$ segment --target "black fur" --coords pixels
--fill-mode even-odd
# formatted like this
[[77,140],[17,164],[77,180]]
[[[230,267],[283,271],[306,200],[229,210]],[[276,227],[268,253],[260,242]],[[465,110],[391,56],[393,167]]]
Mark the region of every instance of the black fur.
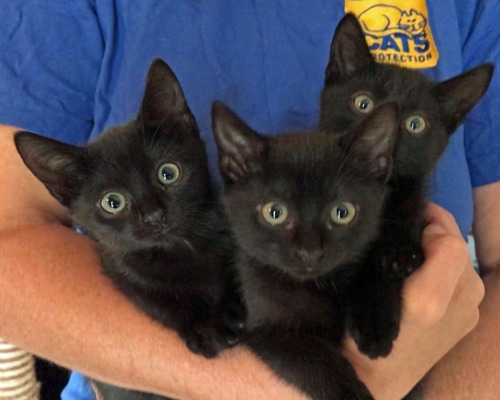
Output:
[[[393,340],[398,336],[401,308],[401,289],[403,280],[411,271],[420,266],[424,258],[420,246],[421,233],[424,226],[423,212],[425,205],[427,178],[446,147],[450,136],[463,121],[466,115],[480,99],[488,87],[493,71],[492,65],[485,64],[446,81],[437,83],[431,81],[419,72],[397,66],[377,63],[372,57],[357,19],[351,14],[347,14],[338,25],[331,46],[329,63],[326,69],[325,84],[321,97],[320,130],[335,134],[343,133],[370,113],[357,108],[354,99],[361,95],[369,95],[374,107],[385,102],[394,102],[398,108],[399,130],[394,155],[394,172],[390,180],[390,193],[384,213],[384,220],[379,238],[373,245],[363,262],[366,273],[354,283],[358,289],[350,300],[347,313],[349,329],[362,352],[373,358],[386,355],[391,351]],[[426,125],[422,132],[416,133],[405,125],[415,117],[422,118]]]
[[[62,143],[27,132],[15,134],[16,146],[26,165],[46,186],[52,195],[66,206],[75,225],[97,241],[103,271],[123,293],[150,316],[162,324],[176,330],[192,351],[210,357],[236,342],[244,324],[244,313],[235,288],[231,269],[233,246],[226,223],[212,192],[204,143],[200,138],[196,122],[186,102],[176,77],[167,65],[160,60],[155,60],[149,70],[142,107],[137,118],[122,126],[114,127],[83,148]],[[140,394],[97,383],[108,399],[119,398],[123,400],[136,398]],[[125,206],[119,213],[109,213],[109,205],[119,206],[115,198],[108,202],[103,200],[109,192],[122,193]],[[164,163],[170,163],[165,175],[168,182],[162,181],[158,175]],[[163,397],[141,394],[149,399],[159,399]],[[176,182],[175,166],[181,171]]]
[[[218,148],[220,170],[225,182],[223,201],[227,217],[239,246],[237,265],[248,310],[248,334],[243,341],[280,376],[317,400],[348,399],[373,399],[363,383],[359,381],[354,370],[339,352],[345,332],[346,304],[353,282],[365,274],[358,261],[362,259],[369,244],[379,236],[382,209],[389,189],[387,183],[392,169],[391,162],[397,127],[395,106],[386,104],[342,138],[318,132],[281,134],[273,137],[264,137],[253,131],[243,121],[224,105],[215,102],[212,109],[213,129]],[[354,216],[350,223],[342,225],[336,219],[345,221]],[[348,201],[354,208],[347,207]]]

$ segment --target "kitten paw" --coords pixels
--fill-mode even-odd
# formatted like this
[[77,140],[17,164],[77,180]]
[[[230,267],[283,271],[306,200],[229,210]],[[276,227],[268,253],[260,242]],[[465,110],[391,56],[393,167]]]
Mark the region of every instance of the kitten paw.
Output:
[[[400,322],[400,305],[398,288],[395,288],[395,293],[386,297],[384,295],[378,296],[375,294],[370,295],[371,302],[366,301],[358,303],[356,307],[352,309],[352,313],[349,318],[349,332],[357,344],[359,351],[373,359],[386,356],[392,351],[393,343],[399,334]],[[387,285],[387,294],[392,289]]]
[[224,346],[220,341],[218,332],[212,329],[205,327],[190,326],[182,331],[180,334],[189,349],[194,353],[199,354],[207,358],[213,358],[224,348],[229,346]]
[[228,324],[218,318],[214,318],[205,324],[199,323],[192,323],[180,331],[181,336],[190,350],[195,353],[202,355],[207,358],[213,358],[221,351],[232,346],[236,345],[239,341],[245,330],[245,326],[244,321],[239,321],[233,320]]
[[395,278],[399,280],[403,280],[415,270],[421,266],[424,261],[424,256],[421,249],[399,247],[390,249],[382,256],[382,266],[387,271]]
[[246,309],[242,303],[243,302],[235,302],[225,306],[221,313],[222,324],[223,324],[227,337],[228,341],[232,346],[239,342],[239,340],[246,330]]
[[389,355],[392,350],[393,346],[393,339],[381,338],[376,339],[370,338],[366,338],[359,335],[352,331],[352,334],[360,352],[368,356],[369,358],[374,359],[381,357],[385,357]]
[[245,321],[237,320],[239,321],[231,321],[225,324],[223,337],[225,338],[226,347],[231,347],[237,344],[240,340],[246,330],[246,325]]
[[373,327],[372,329],[366,327],[362,331],[354,329],[350,332],[357,345],[360,352],[368,356],[369,358],[374,359],[381,357],[386,357],[392,350],[394,341],[398,335],[399,331],[399,325],[395,325],[382,329]]

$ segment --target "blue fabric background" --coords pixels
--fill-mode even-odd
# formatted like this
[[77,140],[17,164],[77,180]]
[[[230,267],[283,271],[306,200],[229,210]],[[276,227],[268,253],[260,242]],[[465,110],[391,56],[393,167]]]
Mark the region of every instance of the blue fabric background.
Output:
[[[215,175],[215,149],[210,130],[210,104],[215,98],[230,104],[255,130],[268,133],[291,129],[311,129],[316,126],[320,93],[332,35],[343,12],[344,2],[339,0],[241,0],[237,1],[121,0],[11,0],[3,5],[0,28],[0,122],[36,131],[55,138],[79,144],[95,137],[107,127],[127,121],[138,111],[147,70],[152,58],[160,57],[170,64],[179,79],[206,141]],[[454,136],[433,177],[431,197],[454,214],[465,237],[470,228],[473,208],[471,188],[500,180],[500,128],[495,114],[500,108],[500,79],[496,73],[489,92]],[[500,51],[499,0],[440,0],[428,2],[430,24],[440,55],[439,66],[423,72],[442,81],[482,62],[498,60]],[[71,387],[62,398],[74,400],[87,399],[91,395],[79,377],[73,375]]]

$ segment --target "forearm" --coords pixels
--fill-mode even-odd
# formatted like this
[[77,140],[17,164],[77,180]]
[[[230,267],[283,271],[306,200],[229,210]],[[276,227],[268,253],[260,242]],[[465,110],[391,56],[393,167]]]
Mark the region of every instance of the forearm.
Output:
[[166,329],[153,322],[116,291],[100,273],[98,260],[91,241],[61,226],[54,224],[4,230],[0,236],[0,336],[40,355],[99,379],[141,390],[154,391],[186,400],[213,399],[300,399],[293,389],[279,383],[263,364],[241,347],[225,352],[212,361],[190,353],[174,332]]
[[490,272],[500,270],[500,205],[499,201],[500,197],[500,182],[497,182],[474,189],[474,202],[475,206],[473,230],[476,247],[476,253],[478,261],[482,274],[487,274]]
[[459,400],[473,399],[490,400],[497,399],[500,392],[499,369],[500,349],[500,205],[497,201],[500,197],[500,181],[474,190],[475,209],[474,220],[474,235],[476,242],[477,255],[485,287],[485,296],[479,308],[480,316],[478,326],[438,363],[428,376],[426,400],[455,399]]
[[424,230],[422,245],[426,258],[426,262],[407,279],[403,288],[403,310],[399,335],[388,357],[371,360],[359,353],[353,341],[347,342],[346,354],[377,400],[399,400],[451,349],[476,326],[479,318],[478,306],[483,298],[484,288],[482,281],[472,267],[467,247],[452,216],[440,207],[430,204],[427,209],[427,215],[430,225]]
[[480,319],[476,328],[439,362],[429,374],[427,380],[425,400],[446,400],[450,399],[463,400],[475,399],[488,400],[496,400],[500,391],[500,381],[498,377],[500,354],[500,269],[484,276],[484,282],[486,290],[485,298],[480,306]]

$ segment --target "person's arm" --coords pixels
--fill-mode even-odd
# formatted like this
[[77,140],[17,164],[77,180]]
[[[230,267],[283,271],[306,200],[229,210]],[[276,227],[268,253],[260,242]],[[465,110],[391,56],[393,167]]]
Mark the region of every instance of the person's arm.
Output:
[[[346,342],[346,355],[377,400],[398,400],[408,393],[415,383],[422,379],[432,366],[462,339],[477,323],[479,317],[478,306],[484,294],[483,284],[472,266],[466,243],[463,239],[453,217],[442,208],[434,204],[429,204],[427,213],[430,224],[424,231],[422,244],[426,257],[425,263],[408,278],[403,288],[404,307],[400,333],[394,344],[394,348],[388,357],[371,360],[360,353],[352,339]],[[442,399],[472,398],[454,396],[447,393]],[[436,389],[433,384],[428,386],[427,392],[434,393]],[[437,382],[445,387],[445,381],[436,376]]]
[[471,182],[474,188],[474,217],[473,232],[476,244],[476,254],[486,291],[484,300],[480,306],[480,319],[477,327],[436,365],[428,377],[428,388],[426,400],[456,399],[461,400],[478,399],[483,400],[498,399],[500,391],[500,292],[500,162],[500,124],[495,112],[500,108],[500,29],[494,29],[500,9],[500,2],[478,0],[465,2],[455,1],[462,41],[462,57],[464,70],[483,62],[491,62],[495,64],[495,71],[488,90],[481,101],[470,113],[464,124],[464,141]]
[[497,399],[500,392],[500,380],[498,379],[500,370],[500,197],[500,182],[476,188],[474,192],[475,207],[474,224],[474,232],[478,261],[486,290],[485,298],[480,306],[480,318],[478,326],[445,357],[429,374],[426,400],[470,399],[493,400]]
[[0,336],[43,357],[107,382],[141,390],[151,391],[185,400],[305,399],[296,390],[279,381],[261,361],[241,347],[227,351],[214,360],[207,360],[191,353],[173,331],[163,328],[139,311],[115,289],[101,273],[93,242],[69,228],[65,211],[48,193],[23,164],[15,149],[12,138],[13,127],[0,127],[0,186],[2,194],[0,205],[0,319]]
[[[12,128],[3,126],[0,130],[0,184],[4,200],[0,204],[0,322],[0,336],[58,363],[107,382],[141,390],[151,391],[185,400],[305,399],[297,391],[281,381],[261,362],[247,350],[240,346],[225,352],[215,359],[207,360],[190,353],[175,333],[154,323],[128,301],[100,274],[98,261],[92,241],[71,231],[65,212],[23,165],[13,145]],[[436,220],[448,233],[428,234],[426,247],[433,261],[412,277],[412,283],[406,286],[406,297],[413,299],[405,312],[405,322],[393,356],[376,363],[353,362],[357,371],[379,399],[393,399],[408,391],[435,362],[443,354],[472,327],[477,319],[477,306],[483,287],[468,276],[466,251],[450,227],[450,218],[436,210]],[[429,281],[440,284],[433,291],[427,286]],[[446,268],[435,268],[436,264],[450,265]],[[414,340],[417,333],[423,334],[420,339]]]

